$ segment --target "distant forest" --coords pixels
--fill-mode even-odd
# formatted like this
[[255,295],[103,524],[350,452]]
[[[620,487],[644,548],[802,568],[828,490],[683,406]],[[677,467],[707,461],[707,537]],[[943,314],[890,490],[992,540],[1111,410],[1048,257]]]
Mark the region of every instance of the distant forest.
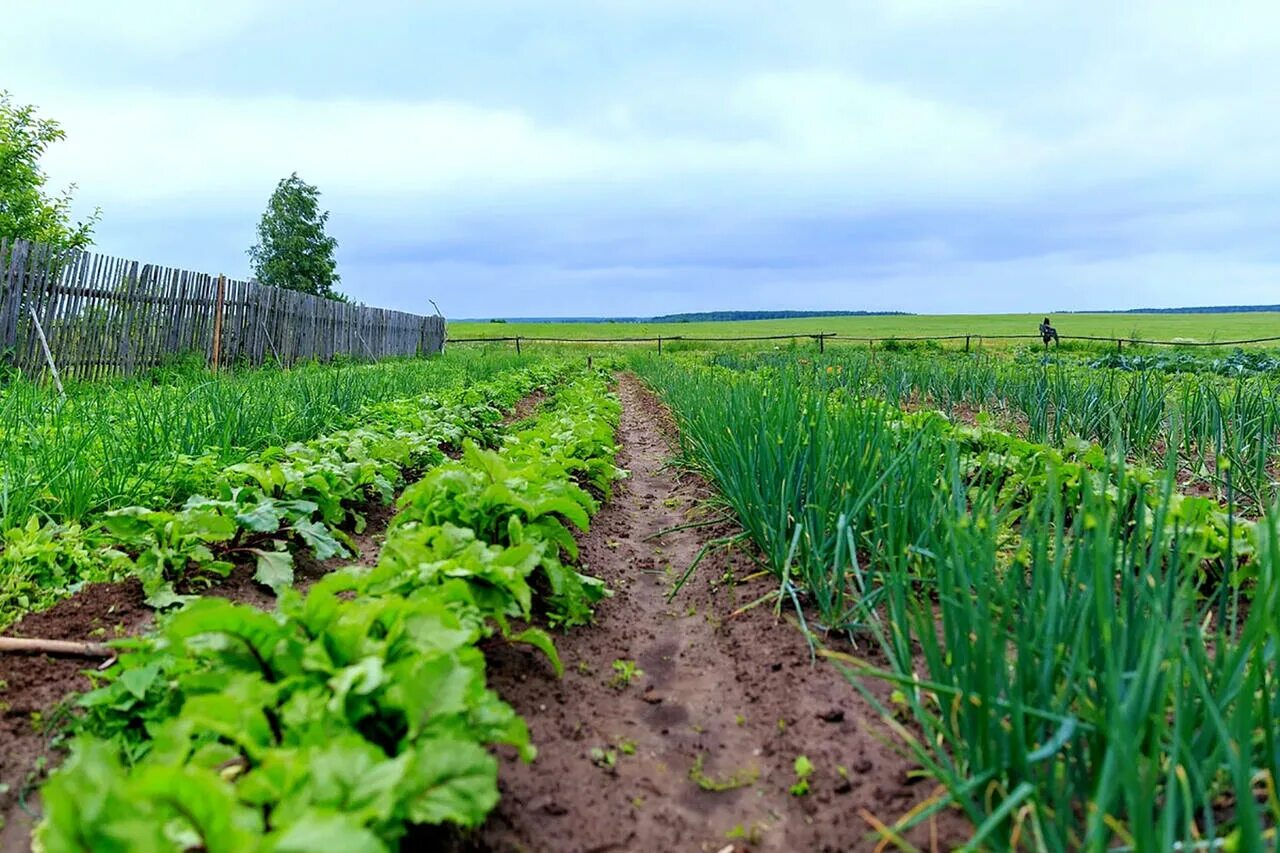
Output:
[[1244,305],[1240,306],[1206,306],[1163,308],[1142,308],[1115,310],[1061,312],[1059,313],[1133,314],[1175,314],[1198,313],[1243,313],[1266,312],[1280,312],[1280,305]]
[[[897,311],[782,310],[774,311],[752,311],[738,310],[680,313],[649,317],[526,317],[461,319],[457,322],[524,323],[671,323],[712,322],[749,320],[764,320],[850,316],[915,316],[915,312]],[[1280,305],[1235,305],[1231,306],[1203,306],[1168,308],[1143,308],[1100,310],[1059,310],[1050,313],[1067,315],[1074,314],[1171,314],[1280,312]]]
[[912,312],[896,311],[883,311],[781,310],[779,311],[725,311],[684,313],[663,315],[650,318],[649,322],[662,323],[711,322],[749,320],[764,320],[845,316],[908,316]]

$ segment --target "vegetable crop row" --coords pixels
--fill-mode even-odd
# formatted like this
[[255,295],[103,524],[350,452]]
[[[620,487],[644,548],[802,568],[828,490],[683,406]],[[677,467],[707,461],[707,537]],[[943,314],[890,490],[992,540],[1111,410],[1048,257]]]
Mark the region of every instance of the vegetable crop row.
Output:
[[416,397],[425,392],[447,393],[493,377],[521,364],[513,355],[461,351],[437,358],[390,361],[367,365],[309,365],[284,371],[267,368],[209,376],[205,370],[141,380],[84,383],[68,386],[65,400],[48,388],[21,380],[0,387],[0,530],[26,524],[30,517],[80,523],[106,510],[130,505],[171,506],[208,487],[203,475],[266,450],[360,424],[361,413],[372,403]]
[[538,647],[561,669],[550,638],[542,629],[512,627],[545,612],[557,624],[580,624],[591,617],[591,604],[606,593],[601,583],[574,571],[571,526],[582,529],[615,478],[613,435],[619,408],[596,373],[561,386],[532,425],[506,438],[498,450],[485,450],[467,438],[461,459],[442,462],[404,493],[377,567],[331,573],[305,594],[285,589],[273,614],[211,598],[193,601],[164,621],[156,635],[130,643],[98,689],[80,699],[84,715],[68,761],[42,788],[46,817],[36,836],[46,851],[80,850],[369,851],[392,849],[414,825],[476,826],[497,801],[496,762],[486,747],[509,743],[528,761],[535,755],[524,721],[486,686],[479,640],[496,635]]
[[293,580],[293,558],[289,545],[300,542],[320,559],[348,555],[351,542],[346,530],[362,531],[364,520],[358,508],[370,499],[389,502],[407,470],[421,469],[444,458],[440,445],[459,447],[467,436],[491,443],[503,409],[537,387],[553,380],[564,368],[562,363],[549,362],[511,370],[467,389],[443,390],[426,396],[374,404],[364,410],[361,426],[284,447],[271,447],[243,462],[220,469],[212,454],[184,461],[186,482],[203,484],[204,494],[194,494],[178,509],[129,506],[109,511],[87,525],[30,519],[26,525],[4,532],[0,564],[0,626],[29,609],[44,607],[87,583],[135,574],[141,579],[149,604],[162,608],[180,601],[173,585],[193,570],[225,577],[236,559],[256,561],[256,579],[276,590]]
[[[988,429],[959,427],[928,412],[906,415],[878,400],[860,398],[809,365],[785,363],[743,373],[678,359],[639,358],[634,365],[674,408],[687,460],[710,474],[780,580],[779,602],[792,602],[812,637],[823,629],[845,631],[858,648],[870,638],[889,662],[877,667],[854,655],[839,655],[856,685],[869,676],[891,681],[897,693],[884,715],[948,792],[903,821],[924,821],[936,809],[954,805],[970,817],[978,845],[1000,849],[1171,849],[1176,842],[1261,850],[1279,820],[1276,657],[1280,639],[1280,549],[1274,512],[1254,524],[1230,523],[1216,504],[1176,494],[1173,473],[1140,468],[1083,442],[1060,451]],[[922,731],[914,736],[896,722],[904,714],[914,718]],[[1233,570],[1248,557],[1248,574]]]
[[[723,497],[764,552],[771,569],[802,586],[816,605],[822,626],[833,631],[858,627],[867,595],[876,596],[851,563],[856,555],[873,562],[922,548],[933,535],[949,457],[961,473],[961,482],[975,493],[994,490],[1008,544],[1016,544],[1015,524],[1034,511],[1035,501],[1052,488],[1069,507],[1079,502],[1086,484],[1122,518],[1130,536],[1152,536],[1151,516],[1158,510],[1168,518],[1161,534],[1179,538],[1183,551],[1197,554],[1194,574],[1201,585],[1240,580],[1257,544],[1256,527],[1209,498],[1180,494],[1173,488],[1172,473],[1122,461],[1122,454],[1076,439],[1060,449],[1022,439],[997,429],[959,425],[932,411],[905,413],[881,401],[853,397],[845,387],[820,381],[804,365],[739,372],[672,359],[641,359],[636,366],[674,408],[685,455],[720,485]],[[1120,489],[1121,481],[1147,486],[1140,500]]]
[[[864,351],[841,349],[805,360],[813,369],[818,383],[846,388],[855,395],[881,398],[898,407],[931,405],[952,416],[958,408],[975,409],[1011,422],[1029,439],[1061,446],[1076,438],[1111,446],[1121,444],[1140,459],[1160,463],[1169,451],[1176,451],[1188,466],[1223,494],[1226,490],[1225,469],[1231,467],[1236,497],[1247,496],[1260,506],[1275,498],[1277,457],[1280,452],[1280,384],[1274,371],[1230,378],[1208,374],[1168,375],[1150,371],[1095,368],[1066,359],[1024,356],[1013,360],[1001,355],[964,355],[872,354]],[[795,367],[797,360],[787,355],[724,354],[716,359],[719,364],[739,370],[779,364]]]

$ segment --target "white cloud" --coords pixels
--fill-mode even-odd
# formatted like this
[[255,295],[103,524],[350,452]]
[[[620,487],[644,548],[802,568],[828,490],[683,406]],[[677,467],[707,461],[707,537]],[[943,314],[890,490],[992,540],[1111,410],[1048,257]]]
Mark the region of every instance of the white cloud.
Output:
[[281,176],[295,170],[330,193],[369,200],[454,197],[572,188],[644,186],[655,182],[774,183],[781,192],[833,184],[866,199],[940,193],[954,187],[976,190],[995,173],[1009,177],[1035,164],[1039,143],[1006,131],[980,115],[846,75],[818,71],[753,75],[732,89],[724,107],[727,118],[748,121],[755,130],[732,140],[669,132],[632,121],[625,111],[613,110],[592,128],[546,122],[518,110],[488,109],[451,101],[397,102],[165,95],[143,90],[90,97],[74,94],[47,99],[46,111],[61,118],[70,139],[49,153],[48,168],[57,179],[75,178],[84,193],[107,205],[151,204],[159,201],[256,199]]
[[[501,293],[532,294],[558,277],[583,288],[614,280],[642,281],[665,300],[684,290],[724,299],[709,281],[759,278],[758,287],[727,291],[768,302],[774,292],[820,303],[859,276],[893,298],[945,304],[928,282],[951,280],[961,302],[985,280],[1002,281],[999,299],[1019,297],[1015,283],[1087,301],[1114,296],[1121,282],[1175,282],[1190,301],[1215,264],[1238,273],[1220,298],[1242,302],[1272,270],[1256,237],[1280,210],[1242,197],[1272,198],[1280,189],[1274,141],[1280,133],[1280,7],[1257,0],[1238,5],[989,2],[985,0],[825,0],[787,7],[758,0],[607,2],[432,4],[371,1],[356,19],[338,4],[233,0],[215,5],[135,0],[108,5],[86,2],[27,4],[5,20],[29,36],[29,50],[0,54],[0,79],[64,124],[70,137],[46,161],[55,183],[78,182],[80,204],[103,206],[106,250],[204,264],[243,263],[240,247],[276,181],[294,170],[321,187],[345,249],[362,260],[346,280],[378,278],[378,254],[424,246],[470,254],[410,268],[430,281],[449,268],[474,292],[486,280]],[[776,249],[805,270],[802,291],[768,266],[766,239],[782,240],[812,222],[830,229],[829,240],[884,248],[876,266],[825,266],[820,239]],[[487,227],[509,245],[483,247]],[[1009,260],[979,268],[982,252]],[[708,267],[686,266],[705,247]]]
[[31,53],[51,55],[49,59],[66,61],[70,51],[87,48],[107,57],[116,50],[123,59],[131,52],[143,51],[152,56],[177,57],[197,52],[204,45],[236,33],[272,14],[272,4],[261,0],[218,0],[212,3],[192,0],[86,0],[48,0],[44,2],[22,2],[4,10],[6,32],[23,34],[24,59],[30,59]]
[[242,98],[170,96],[139,92],[105,98],[67,98],[51,105],[67,129],[70,140],[49,155],[49,170],[60,176],[77,176],[83,190],[116,203],[149,202],[161,199],[232,198],[262,194],[262,189],[295,169],[328,191],[379,197],[466,188],[484,192],[500,187],[553,183],[587,176],[612,164],[611,152],[588,138],[541,126],[519,112],[484,109],[448,102],[412,104],[343,100],[311,101],[288,98]]

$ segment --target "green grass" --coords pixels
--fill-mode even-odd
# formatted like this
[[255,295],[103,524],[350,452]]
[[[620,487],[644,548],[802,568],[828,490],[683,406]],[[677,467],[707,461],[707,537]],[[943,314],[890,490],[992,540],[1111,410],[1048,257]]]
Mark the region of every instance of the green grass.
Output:
[[[936,315],[810,318],[750,321],[662,323],[450,323],[448,332],[453,339],[501,336],[552,337],[580,340],[586,338],[778,335],[824,333],[867,337],[1036,334],[1042,314],[991,314],[987,315]],[[1064,335],[1206,341],[1242,339],[1280,335],[1280,313],[1221,313],[1217,314],[1064,314],[1052,316],[1055,327]]]

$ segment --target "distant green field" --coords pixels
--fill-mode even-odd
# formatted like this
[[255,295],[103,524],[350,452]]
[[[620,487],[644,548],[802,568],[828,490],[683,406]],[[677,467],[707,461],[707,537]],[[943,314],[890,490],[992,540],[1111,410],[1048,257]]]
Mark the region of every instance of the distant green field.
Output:
[[[499,336],[545,337],[580,339],[597,338],[706,336],[711,337],[829,333],[862,337],[937,337],[951,335],[984,335],[1035,334],[1042,315],[1020,314],[985,315],[935,315],[807,318],[772,320],[673,323],[449,323],[449,336],[454,339]],[[1055,316],[1051,319],[1061,335],[1212,342],[1273,336],[1280,336],[1280,313],[1150,314],[1075,314]]]

